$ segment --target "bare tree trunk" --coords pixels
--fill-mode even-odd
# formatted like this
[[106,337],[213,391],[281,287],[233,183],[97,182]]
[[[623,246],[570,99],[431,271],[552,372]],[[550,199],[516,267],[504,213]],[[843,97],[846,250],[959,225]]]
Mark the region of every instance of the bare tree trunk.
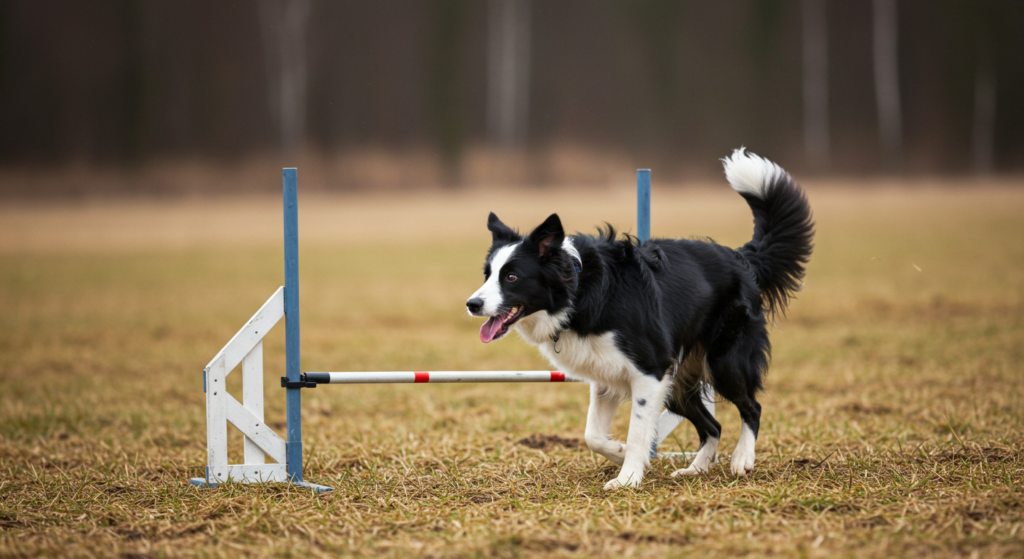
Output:
[[880,140],[884,165],[889,169],[895,169],[899,167],[902,157],[902,135],[897,43],[898,29],[896,0],[873,0],[873,48],[875,87],[879,121]]
[[829,130],[827,22],[825,0],[801,0],[803,34],[802,34],[804,129],[805,152],[809,165],[816,170],[823,171],[828,169],[830,151]]
[[507,149],[521,147],[527,135],[529,91],[530,57],[530,0],[489,0],[488,59],[488,135],[493,144]]
[[293,154],[305,141],[306,125],[306,99],[307,79],[306,56],[306,33],[311,7],[310,0],[260,0],[259,6],[264,40],[265,59],[267,71],[270,111],[277,124],[282,151]]
[[979,50],[974,92],[974,108],[972,138],[972,167],[977,174],[987,174],[992,172],[994,168],[994,136],[996,105],[996,95],[995,74],[991,39],[987,37],[981,37]]

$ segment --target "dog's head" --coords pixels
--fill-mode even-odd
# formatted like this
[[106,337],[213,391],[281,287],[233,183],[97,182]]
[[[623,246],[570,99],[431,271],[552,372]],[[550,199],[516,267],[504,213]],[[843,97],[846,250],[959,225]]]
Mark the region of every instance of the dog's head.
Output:
[[485,343],[502,338],[520,318],[541,311],[553,313],[570,306],[577,285],[580,257],[570,239],[566,238],[561,222],[557,214],[553,214],[528,235],[522,236],[504,224],[494,213],[490,213],[487,225],[492,234],[492,242],[484,267],[485,282],[466,302],[469,314],[489,318],[480,329],[480,338]]

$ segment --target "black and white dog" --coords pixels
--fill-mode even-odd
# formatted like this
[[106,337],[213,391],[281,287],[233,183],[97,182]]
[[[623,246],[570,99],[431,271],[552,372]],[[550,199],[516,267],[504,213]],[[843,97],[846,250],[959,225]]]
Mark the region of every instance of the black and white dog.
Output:
[[[718,394],[737,405],[743,425],[731,462],[732,473],[742,476],[754,466],[761,407],[756,399],[769,363],[770,346],[766,324],[774,314],[783,312],[793,293],[799,289],[813,246],[814,225],[807,198],[788,173],[772,162],[740,149],[723,160],[728,183],[747,201],[754,215],[753,240],[736,250],[707,241],[656,239],[641,243],[626,234],[619,240],[611,226],[595,235],[565,236],[559,217],[553,214],[525,237],[501,222],[493,212],[487,221],[493,240],[484,268],[485,284],[466,302],[470,314],[487,318],[479,333],[485,343],[501,338],[512,328],[542,352],[559,370],[592,384],[585,439],[589,448],[621,466],[619,476],[605,484],[605,489],[639,485],[647,466],[658,417],[664,407],[692,421],[702,444],[690,467],[673,472],[672,476],[704,473],[716,459],[721,427],[701,401],[700,381],[709,382]],[[609,438],[612,421],[620,402],[632,397],[632,413],[625,445]]]

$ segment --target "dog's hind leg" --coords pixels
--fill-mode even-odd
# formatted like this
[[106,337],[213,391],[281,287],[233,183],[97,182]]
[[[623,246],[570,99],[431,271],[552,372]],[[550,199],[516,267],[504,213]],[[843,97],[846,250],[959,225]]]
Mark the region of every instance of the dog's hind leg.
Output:
[[625,447],[622,443],[610,439],[611,425],[617,410],[622,400],[618,394],[601,385],[591,382],[591,392],[585,432],[585,441],[590,450],[607,458],[614,463],[620,466],[624,463]]
[[738,476],[743,476],[754,468],[755,462],[755,445],[758,432],[761,409],[760,404],[751,397],[735,402],[739,410],[742,424],[739,440],[732,456],[730,466],[733,473]]
[[[706,472],[717,460],[717,452],[722,428],[704,402],[709,387],[706,383],[710,380],[704,349],[700,346],[695,346],[685,357],[680,364],[672,390],[672,395],[666,401],[667,410],[687,418],[695,428],[699,437],[700,445],[696,456],[689,467],[677,470],[670,475],[674,477],[680,475],[697,475]],[[713,400],[713,391],[709,399]]]
[[669,387],[673,380],[672,375],[665,374],[660,382],[655,376],[636,373],[631,381],[632,410],[622,469],[616,479],[609,481],[604,488],[609,490],[627,486],[639,486],[649,462],[651,446],[656,436],[656,427]]
[[680,399],[670,400],[668,406],[670,410],[688,419],[694,426],[699,436],[700,446],[696,456],[688,467],[674,471],[670,476],[675,477],[681,475],[698,475],[706,472],[717,460],[717,454],[721,433],[721,427],[719,423],[704,405],[701,390],[691,390],[681,395]]
[[762,326],[755,324],[748,327],[744,337],[748,343],[732,345],[724,352],[714,355],[709,355],[708,361],[710,369],[715,372],[715,386],[720,395],[736,405],[742,422],[739,440],[731,458],[730,469],[736,476],[743,476],[755,467],[755,445],[759,430],[761,411],[761,405],[757,402],[755,397],[761,386],[763,371],[765,367],[767,338]]

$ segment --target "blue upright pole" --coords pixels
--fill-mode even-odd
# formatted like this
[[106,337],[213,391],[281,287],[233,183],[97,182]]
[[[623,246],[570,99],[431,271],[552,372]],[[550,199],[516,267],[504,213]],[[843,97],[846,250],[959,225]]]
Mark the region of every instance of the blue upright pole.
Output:
[[650,215],[651,183],[651,173],[650,169],[637,169],[637,236],[641,242],[646,241],[650,239]]
[[[297,185],[297,168],[284,168],[283,174],[284,236],[285,270],[286,364],[286,377],[289,382],[300,382],[301,369],[299,305],[298,244]],[[286,443],[287,474],[293,483],[303,483],[302,468],[301,388],[287,388],[286,393],[287,434]]]

